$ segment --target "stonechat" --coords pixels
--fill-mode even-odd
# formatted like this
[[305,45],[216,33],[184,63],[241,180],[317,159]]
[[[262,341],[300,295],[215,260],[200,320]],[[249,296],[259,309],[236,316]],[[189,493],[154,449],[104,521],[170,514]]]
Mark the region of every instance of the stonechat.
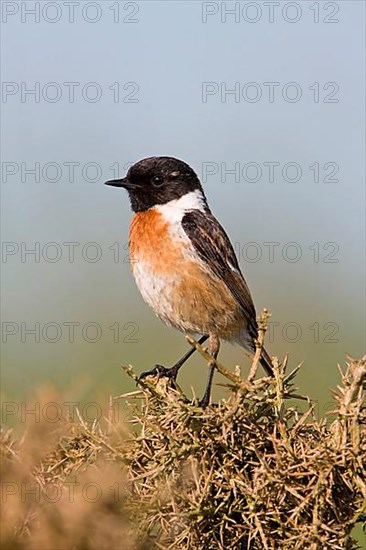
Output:
[[[139,161],[130,168],[125,178],[105,182],[109,185],[127,189],[134,214],[130,227],[129,244],[132,272],[143,298],[166,324],[182,331],[201,334],[200,344],[209,338],[209,353],[215,361],[218,354],[221,340],[239,344],[251,353],[255,353],[258,330],[255,310],[248,286],[242,274],[233,248],[227,234],[211,212],[200,181],[193,169],[183,161],[169,157],[150,157]],[[174,366],[168,369],[159,365],[139,378],[152,374],[169,377],[175,381],[180,368],[196,349],[192,347]],[[204,407],[209,403],[214,370],[214,361],[210,365],[207,387],[201,403]],[[273,374],[271,359],[263,348],[260,361],[268,376]]]

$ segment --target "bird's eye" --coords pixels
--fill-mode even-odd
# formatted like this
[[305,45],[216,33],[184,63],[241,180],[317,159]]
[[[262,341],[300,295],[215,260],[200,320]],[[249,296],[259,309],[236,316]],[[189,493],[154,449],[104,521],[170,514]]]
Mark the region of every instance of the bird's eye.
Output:
[[156,187],[160,187],[163,184],[164,180],[162,176],[157,175],[152,178],[152,185]]

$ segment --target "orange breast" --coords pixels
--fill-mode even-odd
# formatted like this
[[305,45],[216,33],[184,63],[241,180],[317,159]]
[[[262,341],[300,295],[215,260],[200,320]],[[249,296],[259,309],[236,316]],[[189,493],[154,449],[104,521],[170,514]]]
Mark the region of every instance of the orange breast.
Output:
[[181,242],[179,248],[173,240],[169,232],[169,222],[165,221],[162,216],[158,211],[152,209],[145,212],[140,212],[134,215],[130,228],[130,253],[132,265],[137,262],[142,261],[149,265],[157,273],[163,273],[167,275],[176,271],[178,263],[183,259]]

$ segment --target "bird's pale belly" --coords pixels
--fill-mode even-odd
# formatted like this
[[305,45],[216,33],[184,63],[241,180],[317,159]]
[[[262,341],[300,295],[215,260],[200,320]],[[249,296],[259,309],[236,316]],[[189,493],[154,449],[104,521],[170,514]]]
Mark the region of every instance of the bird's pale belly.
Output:
[[147,262],[143,260],[132,263],[132,268],[136,283],[145,301],[166,324],[171,325],[183,331],[195,332],[205,334],[214,331],[223,339],[231,340],[241,333],[245,325],[243,314],[225,287],[208,274],[195,267],[188,269],[186,261],[183,265],[176,264],[176,273],[164,274],[155,269]]
[[[205,268],[196,255],[187,237],[178,226],[175,233],[173,228],[162,221],[159,234],[151,235],[151,226],[159,227],[158,219],[153,220],[150,212],[148,221],[146,214],[135,217],[131,225],[130,238],[131,268],[137,285],[145,301],[165,323],[184,331],[204,334],[214,332],[220,337],[227,340],[241,339],[246,325],[242,311],[223,282]],[[140,239],[138,233],[144,230],[144,239]],[[149,228],[143,225],[149,222]]]

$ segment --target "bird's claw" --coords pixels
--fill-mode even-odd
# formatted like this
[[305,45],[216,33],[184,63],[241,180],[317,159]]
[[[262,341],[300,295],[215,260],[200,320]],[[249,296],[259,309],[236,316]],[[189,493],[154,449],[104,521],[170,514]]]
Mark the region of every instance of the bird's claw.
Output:
[[145,378],[149,376],[154,376],[158,378],[158,379],[166,377],[174,382],[175,382],[177,373],[174,368],[167,368],[161,365],[157,364],[151,370],[142,372],[137,380],[137,384],[138,383]]

